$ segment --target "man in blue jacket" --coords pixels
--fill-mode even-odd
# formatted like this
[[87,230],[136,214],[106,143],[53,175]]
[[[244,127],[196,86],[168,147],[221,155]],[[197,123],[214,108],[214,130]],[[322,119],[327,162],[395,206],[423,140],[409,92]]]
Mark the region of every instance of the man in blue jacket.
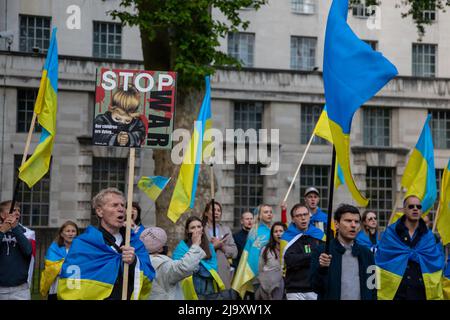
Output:
[[[334,213],[335,224],[338,231],[337,237],[330,242],[330,253],[325,253],[323,244],[315,253],[312,258],[311,269],[311,282],[313,290],[318,294],[318,300],[376,300],[375,271],[375,265],[373,255],[368,248],[361,246],[354,241],[360,228],[361,221],[359,210],[354,206],[343,204]],[[373,281],[369,279],[372,275]]]
[[19,206],[16,202],[13,213],[9,215],[11,201],[5,201],[0,203],[0,300],[30,300],[30,292],[28,282],[28,274],[32,252],[32,245],[25,235],[26,230],[19,224],[20,212]]

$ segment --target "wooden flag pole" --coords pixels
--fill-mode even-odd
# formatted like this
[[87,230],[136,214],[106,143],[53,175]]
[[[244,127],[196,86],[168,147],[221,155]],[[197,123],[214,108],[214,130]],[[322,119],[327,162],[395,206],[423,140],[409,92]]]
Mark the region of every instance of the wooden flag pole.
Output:
[[332,220],[333,205],[334,189],[334,184],[336,165],[336,151],[334,145],[333,146],[332,158],[331,169],[330,177],[329,190],[329,201],[328,205],[327,224],[326,236],[325,253],[328,254],[329,252],[331,239],[332,237],[332,232],[333,232],[331,228]]
[[284,198],[283,202],[287,202],[286,201],[291,190],[295,182],[297,176],[299,172],[307,153],[312,142],[314,137],[314,134],[312,134],[306,147],[304,151],[301,159],[294,176],[289,187],[287,192]]
[[[26,161],[29,149],[31,142],[32,135],[35,127],[37,116],[38,115],[34,112],[33,111],[33,115],[26,141],[26,142],[22,159],[21,163],[21,167]],[[12,214],[14,210],[18,191],[20,184],[19,173],[18,171],[16,181],[10,208],[9,213]]]
[[437,222],[440,212],[440,202],[439,200],[439,204],[437,209],[435,218],[433,222],[433,226],[432,231],[434,234],[437,226]]
[[[132,213],[132,204],[133,196],[134,178],[135,156],[135,148],[130,148],[129,166],[128,179],[127,207],[126,212],[126,229],[125,242],[125,246],[130,246],[131,227]],[[124,262],[123,275],[122,298],[122,300],[127,300],[128,282],[129,265]]]
[[213,162],[211,162],[210,167],[210,171],[211,189],[211,195],[212,199],[211,200],[211,204],[213,228],[213,237],[216,237],[216,225],[215,212],[214,187],[214,177],[213,166]]

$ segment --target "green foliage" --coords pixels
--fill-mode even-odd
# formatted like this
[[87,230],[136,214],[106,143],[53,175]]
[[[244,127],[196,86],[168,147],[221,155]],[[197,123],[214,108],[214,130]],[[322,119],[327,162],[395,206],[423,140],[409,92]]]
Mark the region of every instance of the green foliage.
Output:
[[[230,32],[247,29],[249,22],[242,19],[239,10],[250,6],[256,10],[268,0],[130,0],[122,0],[119,10],[111,11],[112,16],[121,20],[123,24],[131,26],[139,26],[141,33],[150,43],[164,38],[165,45],[168,49],[166,53],[161,55],[158,59],[168,59],[166,64],[170,69],[178,72],[179,85],[187,89],[193,87],[200,88],[204,82],[204,76],[213,74],[216,67],[223,66],[231,66],[240,67],[240,62],[219,50],[219,39],[226,36]],[[228,22],[226,23],[214,19],[211,14],[211,10],[219,10]],[[163,45],[160,50],[165,50]],[[144,48],[144,57],[146,53]]]

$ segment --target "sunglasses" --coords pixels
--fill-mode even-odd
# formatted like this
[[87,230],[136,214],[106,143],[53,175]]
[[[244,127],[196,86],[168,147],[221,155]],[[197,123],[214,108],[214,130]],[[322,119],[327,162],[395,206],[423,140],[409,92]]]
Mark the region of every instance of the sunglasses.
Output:
[[368,221],[378,220],[377,219],[376,217],[371,217],[367,219],[369,220]]
[[408,204],[408,209],[413,210],[411,209],[418,208],[416,209],[420,210],[422,209],[422,205],[418,204],[410,204],[409,206]]

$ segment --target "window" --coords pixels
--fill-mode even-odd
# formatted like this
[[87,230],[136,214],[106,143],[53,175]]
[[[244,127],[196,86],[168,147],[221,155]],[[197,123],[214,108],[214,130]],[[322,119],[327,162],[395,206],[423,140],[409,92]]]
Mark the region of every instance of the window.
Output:
[[412,75],[420,77],[434,77],[436,73],[436,65],[437,45],[433,44],[424,44],[414,43],[412,49],[413,56],[412,59]]
[[314,0],[291,0],[291,4],[292,12],[296,13],[309,14],[314,14],[315,10],[315,5]]
[[291,36],[291,69],[309,71],[313,70],[316,66],[315,60],[316,56],[316,50],[317,40],[316,38],[312,38],[296,36]]
[[370,45],[373,50],[376,51],[377,51],[378,47],[378,42],[374,40],[362,40],[365,42],[369,45]]
[[263,106],[263,102],[247,102],[243,101],[239,102],[234,102],[234,129],[242,129],[245,131],[249,129],[253,129],[258,130],[262,128]]
[[436,5],[435,1],[432,1],[428,3],[424,2],[423,4],[425,7],[423,11],[422,12],[422,18],[427,21],[427,20],[432,21],[436,21]]
[[[20,204],[21,210],[21,223],[26,226],[48,226],[49,222],[50,174],[51,165],[49,172],[30,189],[25,183],[21,182],[17,196],[17,200]],[[14,155],[14,170],[15,180],[16,182],[18,169],[20,167],[22,159],[22,155]]]
[[260,165],[256,164],[236,164],[234,172],[234,226],[239,228],[241,214],[246,211],[253,211],[257,206],[263,203],[264,177],[260,173]]
[[387,226],[388,221],[392,212],[395,199],[395,168],[379,167],[367,167],[366,182],[367,190],[366,194],[369,199],[367,210],[373,210],[377,213],[379,226],[383,228]]
[[319,191],[320,195],[320,201],[319,206],[325,211],[327,211],[328,205],[328,189],[330,170],[330,166],[316,165],[304,165],[301,167],[300,178],[300,199],[304,199],[304,193],[307,188],[313,186]]
[[365,3],[365,0],[362,0],[363,3],[356,4],[352,6],[352,15],[355,17],[362,18],[366,18],[370,17],[373,13]]
[[228,53],[231,57],[235,58],[241,62],[243,66],[249,67],[253,67],[254,63],[254,48],[255,34],[251,33],[228,33]]
[[[17,89],[17,121],[16,132],[24,132],[28,133],[31,123],[34,111],[34,106],[36,98],[38,93],[38,89]],[[36,122],[34,132],[40,132],[41,128],[37,121]]]
[[50,42],[50,35],[51,19],[50,17],[19,15],[20,31],[19,46],[19,50],[25,52],[33,52],[33,48],[39,48],[41,52],[46,52],[49,46]]
[[450,148],[450,111],[432,110],[434,111],[430,111],[432,115],[430,125],[432,132],[433,142],[434,148],[439,149],[446,149]]
[[117,23],[105,22],[100,22],[94,21],[93,53],[94,57],[108,58],[112,58],[121,59],[121,50],[122,28],[121,24]]
[[376,107],[367,107],[363,109],[363,141],[365,146],[373,146],[386,147],[390,146],[390,137],[391,109]]
[[93,157],[92,174],[92,196],[94,196],[101,190],[110,187],[115,187],[125,193],[125,187],[127,167],[127,158],[111,158]]
[[[302,104],[301,109],[301,119],[300,142],[302,144],[307,144],[311,136],[321,114],[324,106],[318,105]],[[320,144],[322,145],[327,144],[327,141],[321,137],[315,136],[312,143],[315,144]]]

